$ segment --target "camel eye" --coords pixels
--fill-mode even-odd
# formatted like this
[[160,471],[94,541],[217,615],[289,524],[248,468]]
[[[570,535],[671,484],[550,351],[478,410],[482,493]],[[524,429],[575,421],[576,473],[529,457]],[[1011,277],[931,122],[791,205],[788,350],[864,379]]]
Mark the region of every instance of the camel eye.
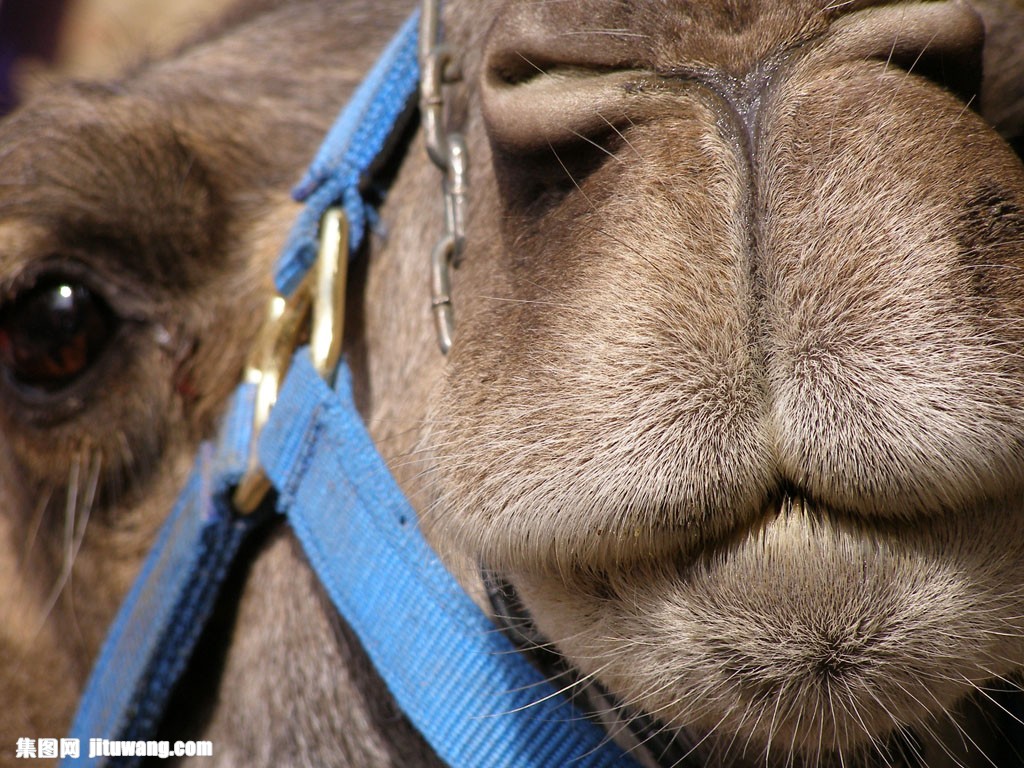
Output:
[[43,279],[0,306],[0,364],[17,384],[47,394],[54,394],[69,386],[88,370],[104,350],[117,328],[117,318],[104,300],[94,291],[74,280],[57,276]]

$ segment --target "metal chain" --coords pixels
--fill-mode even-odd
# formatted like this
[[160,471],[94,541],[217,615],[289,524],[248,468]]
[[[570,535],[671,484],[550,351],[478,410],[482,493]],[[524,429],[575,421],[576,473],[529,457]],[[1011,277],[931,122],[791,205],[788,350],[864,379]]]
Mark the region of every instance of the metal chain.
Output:
[[445,111],[444,86],[460,80],[462,75],[452,49],[442,41],[440,31],[441,0],[424,0],[421,16],[419,51],[421,78],[420,109],[428,155],[444,175],[442,183],[445,212],[445,229],[431,254],[431,299],[438,342],[442,353],[447,354],[452,344],[454,324],[451,290],[451,269],[458,266],[464,249],[466,204],[468,183],[468,164],[465,140],[461,133],[448,130]]

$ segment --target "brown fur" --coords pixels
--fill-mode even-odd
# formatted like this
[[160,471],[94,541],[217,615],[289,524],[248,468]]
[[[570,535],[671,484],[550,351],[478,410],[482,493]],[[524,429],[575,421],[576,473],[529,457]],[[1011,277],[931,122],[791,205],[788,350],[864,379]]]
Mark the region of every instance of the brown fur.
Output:
[[[1019,524],[1024,468],[1021,256],[1024,167],[1008,145],[1021,129],[1020,5],[955,3],[675,2],[451,0],[447,30],[466,75],[453,89],[452,118],[470,137],[472,178],[467,257],[455,275],[457,343],[446,360],[434,348],[426,292],[429,247],[442,227],[438,179],[416,137],[383,210],[383,227],[352,283],[347,340],[361,411],[435,547],[475,596],[479,562],[511,579],[543,631],[582,673],[594,675],[624,703],[703,740],[698,754],[711,765],[887,765],[893,732],[914,730],[931,765],[978,765],[1001,748],[972,710],[976,687],[1016,674],[1024,663],[1024,527]],[[19,704],[0,718],[0,746],[26,735],[60,735],[110,616],[239,372],[269,286],[267,272],[295,208],[285,196],[342,101],[406,11],[407,3],[308,1],[244,15],[224,33],[108,87],[73,87],[39,100],[0,127],[0,285],[9,301],[45,270],[63,269],[97,285],[124,321],[116,342],[85,376],[42,408],[8,391],[0,401],[3,528],[0,697]],[[213,738],[219,764],[432,765],[434,758],[392,707],[351,636],[331,611],[286,531],[257,543],[166,729],[170,738]]]

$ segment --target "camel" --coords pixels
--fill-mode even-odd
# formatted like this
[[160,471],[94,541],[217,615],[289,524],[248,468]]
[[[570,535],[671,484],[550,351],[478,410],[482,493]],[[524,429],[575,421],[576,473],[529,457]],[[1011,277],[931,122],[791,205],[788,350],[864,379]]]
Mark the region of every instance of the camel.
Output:
[[[478,607],[573,672],[566,692],[601,702],[590,712],[640,765],[855,767],[1020,765],[1019,675],[1024,663],[1024,418],[1020,270],[1024,211],[1024,7],[1012,0],[910,2],[510,0],[448,0],[443,34],[457,61],[445,86],[444,128],[465,136],[469,167],[464,244],[451,270],[451,351],[438,349],[430,289],[431,251],[445,230],[445,200],[416,115],[398,142],[376,223],[349,272],[343,347],[359,412],[432,548]],[[14,765],[18,738],[63,736],[108,627],[187,476],[201,442],[214,436],[259,334],[277,255],[301,206],[289,195],[335,116],[414,5],[404,0],[248,0],[176,54],[102,83],[72,83],[36,97],[0,124],[0,477],[3,535],[0,553],[1,765]],[[443,763],[394,702],[357,638],[326,597],[287,524],[276,523],[250,539],[160,729],[166,737],[212,741],[211,765],[437,766]],[[657,739],[629,727],[644,718]]]

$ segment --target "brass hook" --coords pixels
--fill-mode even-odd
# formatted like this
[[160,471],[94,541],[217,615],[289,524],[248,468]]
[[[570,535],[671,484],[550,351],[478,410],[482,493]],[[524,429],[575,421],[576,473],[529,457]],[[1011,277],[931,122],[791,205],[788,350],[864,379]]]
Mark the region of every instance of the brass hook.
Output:
[[253,418],[253,431],[247,468],[233,495],[233,504],[238,513],[246,516],[257,509],[272,486],[260,464],[257,451],[259,437],[268,420],[294,353],[308,326],[310,352],[315,369],[331,385],[342,352],[347,265],[348,223],[342,208],[332,208],[326,211],[321,221],[318,258],[289,300],[277,294],[269,302],[266,318],[246,368],[244,380],[257,386]]

